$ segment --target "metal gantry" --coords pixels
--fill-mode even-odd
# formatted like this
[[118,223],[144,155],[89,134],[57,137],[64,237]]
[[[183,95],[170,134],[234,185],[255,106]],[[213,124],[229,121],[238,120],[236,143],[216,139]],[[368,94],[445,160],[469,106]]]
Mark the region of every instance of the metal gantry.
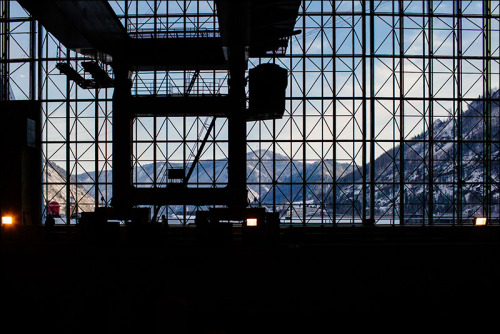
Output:
[[[326,225],[371,223],[386,224],[472,224],[475,217],[486,216],[491,224],[498,224],[500,215],[500,149],[499,114],[500,58],[500,1],[378,1],[303,1],[295,27],[300,33],[291,37],[285,53],[249,59],[249,69],[269,61],[287,69],[289,74],[285,113],[281,119],[247,122],[247,185],[250,206],[263,206],[280,214],[282,224]],[[67,49],[14,1],[1,1],[1,95],[3,99],[36,99],[42,102],[43,124],[43,202],[57,201],[62,204],[65,223],[77,211],[90,211],[99,206],[109,206],[112,196],[112,88],[82,88],[57,69],[58,62],[68,64],[85,79],[92,79],[82,64],[90,58]],[[228,179],[228,119],[202,116],[151,116],[144,110],[133,122],[133,182],[136,187],[161,188],[172,182],[167,172],[176,169],[193,170],[187,187],[225,187]],[[211,1],[108,1],[131,37],[176,35],[188,38],[219,34],[216,7]],[[223,69],[181,70],[153,69],[134,72],[132,95],[222,96],[228,94],[228,71]],[[189,205],[154,206],[154,214],[175,223],[190,223],[200,207]],[[92,59],[113,77],[113,70],[100,59]],[[197,154],[200,161],[192,167]]]

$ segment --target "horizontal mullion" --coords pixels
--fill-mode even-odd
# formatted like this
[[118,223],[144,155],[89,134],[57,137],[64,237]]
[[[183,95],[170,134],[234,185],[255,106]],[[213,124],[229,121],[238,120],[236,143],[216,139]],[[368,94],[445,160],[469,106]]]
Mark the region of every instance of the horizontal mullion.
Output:
[[[417,97],[409,96],[405,97],[395,96],[394,97],[388,96],[373,96],[374,100],[405,101],[440,101],[475,102],[479,100],[476,98],[458,98],[432,97],[427,96]],[[368,101],[372,98],[369,94],[367,97],[359,96],[329,96],[331,97],[312,96],[286,97],[285,100],[297,101],[318,100],[330,101],[333,100],[349,100]],[[498,101],[498,98],[480,98],[479,101]]]
[[500,60],[500,56],[480,56],[438,55],[432,55],[428,54],[424,55],[412,54],[372,54],[367,52],[366,54],[360,53],[340,54],[336,53],[320,54],[309,54],[305,55],[302,53],[291,53],[279,56],[279,58],[283,59],[296,58],[302,58],[306,59],[311,58],[362,58],[366,57],[368,58],[372,57],[376,58],[387,59],[385,58],[391,59],[393,58],[397,60],[401,59],[433,59],[440,60],[438,59],[449,60],[484,60],[482,59]]
[[43,140],[42,139],[41,144],[45,145],[48,144],[82,144],[112,144],[112,140],[73,140],[69,141],[61,140],[53,140],[55,141],[47,140]]
[[[483,18],[484,14],[467,14],[467,13],[458,15],[450,13],[428,13],[406,12],[400,13],[399,11],[389,12],[376,12],[374,13],[375,17],[381,16],[382,17],[392,16],[401,17],[428,17],[437,18],[444,17],[448,18],[452,17],[469,18]],[[173,14],[163,13],[149,13],[147,14],[128,14],[127,18],[124,14],[118,14],[117,17],[123,19],[147,18],[151,19],[155,17],[160,18],[168,17],[175,18],[194,18],[198,17],[209,18],[214,17],[215,13],[190,13],[186,14],[178,13]],[[328,16],[340,16],[344,17],[359,16],[369,16],[372,14],[368,11],[364,12],[358,11],[325,11],[321,12],[306,12],[308,13],[299,12],[299,17]],[[500,15],[491,14],[487,17],[493,19],[500,18]],[[20,19],[17,21],[21,21],[24,19]]]
[[[354,142],[358,143],[369,142],[371,141],[368,139],[309,139],[301,138],[303,139],[276,139],[272,141],[264,139],[248,139],[247,143],[266,143],[270,142],[283,143],[327,143],[340,143],[345,142],[350,143]],[[409,139],[402,142],[407,143],[460,143],[486,143],[482,140],[467,140],[463,139],[449,140],[430,139],[420,140]],[[83,140],[79,141],[75,140],[67,141],[62,140],[52,141],[48,141],[42,140],[41,143],[46,144],[111,144],[113,140],[97,140],[93,141],[89,140]],[[154,143],[158,144],[175,143],[181,144],[182,143],[197,143],[203,141],[201,140],[144,140],[139,141],[133,141],[133,143],[143,143],[150,144]],[[377,139],[373,141],[376,143],[393,143],[397,144],[400,143],[400,139],[397,138],[393,139]],[[215,141],[208,141],[212,143],[228,143],[228,140],[217,140]],[[488,143],[495,144],[500,144],[500,140],[489,140]]]
[[[483,18],[486,17],[482,14],[465,14],[439,13],[428,13],[406,12],[400,13],[399,11],[389,12],[379,12],[375,11],[374,16],[377,17],[419,17],[440,18],[442,17],[447,18],[451,18],[455,17],[460,18]],[[335,11],[313,12],[308,12],[304,14],[303,12],[299,12],[299,17],[325,16],[325,15],[334,17],[339,16],[345,17],[358,16],[370,16],[371,14],[368,8],[366,12],[356,11],[347,12],[345,11]],[[486,16],[489,18],[495,19],[500,17],[500,15],[492,15],[494,14]]]
[[[343,142],[352,143],[367,143],[372,141],[369,139],[334,139],[330,138],[326,139],[310,139],[302,138],[300,139],[280,139],[270,140],[248,139],[247,142],[250,143],[269,143],[273,142],[280,143],[335,143]],[[432,138],[434,139],[406,139],[402,141],[405,143],[438,143],[485,143],[485,140],[466,140],[462,139],[448,140],[443,140]],[[399,137],[392,139],[375,139],[374,142],[377,143],[392,143],[399,144],[400,142]],[[489,141],[489,143],[500,144],[500,140],[496,140],[494,141]]]
[[120,19],[124,19],[128,18],[129,19],[144,18],[153,19],[154,17],[159,18],[166,18],[164,17],[173,18],[214,18],[216,14],[215,12],[213,13],[192,13],[184,14],[180,13],[172,14],[162,13],[134,14],[128,14],[126,17],[123,13],[116,16]]
[[[312,182],[305,180],[302,182],[286,182],[276,181],[275,185],[323,185],[327,186],[338,185],[363,185],[366,183],[364,181],[338,182],[342,179],[338,178],[333,182]],[[432,185],[436,186],[443,185],[457,185],[457,182],[439,182],[433,181],[431,182],[426,179],[422,179],[422,182],[404,182],[404,185]],[[399,182],[375,182],[375,186],[377,187],[381,185],[394,185],[399,186]],[[246,181],[247,185],[273,185],[273,183],[265,182],[261,183],[255,182],[250,182]],[[487,182],[465,182],[461,185],[482,185]],[[492,184],[500,184],[498,182]],[[332,179],[331,177],[327,179]]]
[[[96,102],[96,99],[98,103],[108,102],[112,102],[112,98],[103,98],[99,97],[98,99],[94,98],[75,98],[71,97],[73,98],[61,99],[44,99],[38,100],[42,103],[55,103],[76,102]],[[102,112],[101,109],[100,112]]]
[[[311,54],[304,55],[303,53],[289,53],[284,55],[280,55],[278,58],[282,59],[295,58],[342,58],[355,58],[372,57],[385,59],[386,58],[393,59],[391,58],[400,59],[433,59],[440,60],[438,59],[451,60],[481,60],[485,59],[496,60],[500,60],[500,56],[481,56],[453,55],[407,54],[401,54],[397,53],[393,54],[377,54],[379,53],[372,54],[368,52],[366,53],[353,53],[345,54],[333,53]],[[1,63],[14,63],[39,61],[42,62],[66,62],[67,58],[52,57],[47,58],[12,58],[0,60]],[[71,57],[69,62],[78,60],[85,61],[89,59],[77,57]],[[59,73],[52,73],[48,75],[64,75]],[[178,71],[166,71],[168,72],[180,72]],[[264,59],[269,57],[260,57]],[[148,71],[152,73],[155,71]],[[166,72],[164,71],[157,71],[160,72]]]

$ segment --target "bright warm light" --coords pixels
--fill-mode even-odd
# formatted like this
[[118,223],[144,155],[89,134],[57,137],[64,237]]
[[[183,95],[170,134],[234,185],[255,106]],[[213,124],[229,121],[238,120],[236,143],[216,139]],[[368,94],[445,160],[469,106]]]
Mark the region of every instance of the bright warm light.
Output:
[[247,218],[246,223],[247,226],[257,226],[257,219],[255,218]]
[[13,220],[11,216],[2,216],[2,224],[5,225],[11,225],[13,222]]
[[475,225],[478,226],[482,226],[486,225],[487,219],[488,218],[482,217],[477,217],[475,220]]

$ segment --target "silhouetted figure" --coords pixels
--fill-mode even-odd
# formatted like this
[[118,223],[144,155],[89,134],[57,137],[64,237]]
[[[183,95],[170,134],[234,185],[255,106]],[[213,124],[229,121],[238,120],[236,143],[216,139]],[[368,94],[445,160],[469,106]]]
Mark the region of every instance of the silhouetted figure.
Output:
[[51,231],[55,224],[55,220],[53,216],[54,215],[48,214],[45,222],[45,226],[47,231]]
[[162,215],[162,222],[165,228],[168,228],[168,223],[167,219],[165,215]]

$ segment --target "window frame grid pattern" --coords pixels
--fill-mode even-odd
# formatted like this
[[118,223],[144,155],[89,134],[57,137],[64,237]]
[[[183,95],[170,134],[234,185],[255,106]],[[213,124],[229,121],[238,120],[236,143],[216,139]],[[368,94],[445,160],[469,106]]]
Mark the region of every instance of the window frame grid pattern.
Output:
[[[491,224],[499,224],[500,190],[498,114],[498,84],[500,80],[500,1],[373,1],[303,1],[295,27],[303,32],[292,37],[285,55],[249,60],[249,68],[261,63],[274,62],[289,70],[286,111],[283,119],[247,123],[248,188],[254,199],[249,206],[266,206],[269,210],[280,212],[283,224],[323,225],[358,224],[368,220],[386,224],[449,225],[472,224],[475,217],[484,215]],[[111,204],[111,165],[112,89],[83,90],[55,70],[56,62],[67,62],[85,77],[81,64],[85,59],[61,45],[13,1],[4,1],[2,16],[2,67],[5,73],[2,90],[11,87],[13,98],[42,101],[42,136],[44,175],[42,190],[44,204],[59,197],[66,217],[72,216],[75,205],[82,211]],[[144,34],[199,30],[215,31],[217,22],[212,2],[154,1],[109,1],[130,33]],[[199,132],[203,128],[204,120],[196,119],[189,125],[183,121],[179,143],[184,146],[183,163],[200,140],[188,139],[189,130]],[[155,208],[155,213],[186,223],[194,219],[195,206]],[[148,134],[154,147],[168,142],[158,137],[162,122],[155,118],[153,128]],[[215,128],[209,148],[213,150],[228,139]],[[215,85],[215,71],[202,76]],[[181,85],[183,89],[192,72],[185,71]],[[157,91],[159,74],[154,72],[153,90]],[[50,163],[57,163],[61,168],[49,169]],[[56,179],[48,180],[51,173],[58,174]],[[155,152],[151,161],[159,162]]]

